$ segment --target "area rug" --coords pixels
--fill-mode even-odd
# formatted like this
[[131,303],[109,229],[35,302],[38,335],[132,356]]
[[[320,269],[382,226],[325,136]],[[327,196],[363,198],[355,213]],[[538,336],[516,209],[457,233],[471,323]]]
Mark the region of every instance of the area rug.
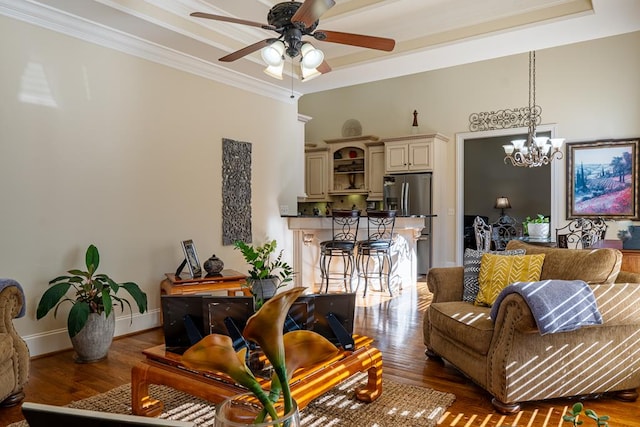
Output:
[[[434,427],[438,420],[455,399],[453,394],[436,391],[432,389],[402,384],[383,378],[383,393],[377,400],[369,404],[357,401],[354,396],[354,388],[366,381],[366,374],[358,374],[311,402],[301,413],[301,424],[306,427],[390,427],[394,426],[417,427]],[[205,401],[165,386],[150,385],[150,395],[164,403],[164,412],[161,418],[195,422],[198,427],[213,426],[214,405]],[[123,385],[108,392],[69,404],[70,407],[116,413],[130,414],[131,385]],[[9,425],[9,427],[29,427],[25,421]]]

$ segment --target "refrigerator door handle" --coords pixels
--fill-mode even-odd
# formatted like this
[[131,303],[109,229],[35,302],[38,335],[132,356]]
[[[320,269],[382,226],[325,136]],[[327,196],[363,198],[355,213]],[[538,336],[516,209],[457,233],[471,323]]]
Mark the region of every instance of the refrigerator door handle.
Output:
[[403,182],[401,188],[401,194],[399,207],[400,215],[403,212],[405,203],[405,188],[406,184],[407,183]]
[[405,182],[405,192],[403,200],[403,205],[402,214],[404,215],[408,215],[409,213],[409,208],[408,210],[409,202],[409,194],[410,190],[408,182]]

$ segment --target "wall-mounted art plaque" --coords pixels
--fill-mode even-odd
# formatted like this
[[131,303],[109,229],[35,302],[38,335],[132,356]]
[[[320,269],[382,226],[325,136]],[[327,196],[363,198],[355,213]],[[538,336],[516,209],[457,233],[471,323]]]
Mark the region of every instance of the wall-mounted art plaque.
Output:
[[252,242],[251,215],[251,143],[235,141],[230,139],[223,138],[222,149],[223,153],[222,172],[222,227],[223,245],[232,245],[237,239],[248,243]]

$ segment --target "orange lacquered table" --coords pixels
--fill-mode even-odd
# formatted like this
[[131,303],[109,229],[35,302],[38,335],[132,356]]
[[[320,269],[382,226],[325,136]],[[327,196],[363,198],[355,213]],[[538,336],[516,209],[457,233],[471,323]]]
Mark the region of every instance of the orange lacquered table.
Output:
[[[149,396],[149,384],[165,385],[203,399],[216,403],[248,390],[234,383],[232,379],[221,373],[216,374],[190,370],[181,364],[180,355],[166,351],[163,344],[143,351],[146,359],[138,363],[132,370],[132,411],[134,415],[157,416],[163,412],[163,403]],[[382,391],[382,355],[378,349],[371,346],[373,340],[369,337],[354,335],[355,351],[345,351],[337,357],[311,368],[296,371],[290,383],[292,394],[300,409],[306,407],[310,401],[321,395],[358,372],[368,372],[367,384],[356,391],[357,399],[364,402],[371,402],[378,398]],[[270,380],[258,378],[264,388],[268,388]]]

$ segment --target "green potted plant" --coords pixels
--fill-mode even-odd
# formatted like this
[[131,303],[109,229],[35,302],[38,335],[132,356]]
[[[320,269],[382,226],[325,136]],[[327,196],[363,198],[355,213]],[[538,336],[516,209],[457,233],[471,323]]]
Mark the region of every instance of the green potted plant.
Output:
[[280,251],[275,259],[271,257],[275,252],[277,244],[276,240],[268,241],[261,245],[249,245],[242,241],[238,240],[233,244],[236,249],[240,250],[245,260],[251,267],[249,271],[249,277],[247,281],[258,307],[261,305],[264,300],[272,297],[276,293],[277,289],[292,281],[294,273],[291,266],[282,260],[283,250]]
[[605,415],[603,416],[598,416],[595,411],[589,409],[584,409],[583,405],[581,402],[576,402],[573,406],[571,410],[567,412],[568,413],[562,417],[565,422],[570,422],[574,426],[578,426],[583,424],[583,420],[579,420],[579,417],[583,411],[585,416],[594,420],[597,426],[602,427],[608,427],[608,421],[610,417]]
[[526,218],[523,222],[523,229],[524,233],[529,235],[529,237],[534,238],[548,238],[550,229],[549,218],[541,214],[537,214],[536,218],[532,218],[528,216]]
[[[116,295],[121,288],[127,291],[135,301],[140,313],[144,313],[147,309],[147,296],[134,282],[117,283],[105,274],[96,274],[100,261],[98,249],[93,245],[89,245],[85,257],[86,271],[74,269],[68,271],[69,275],[59,276],[49,282],[50,288],[43,294],[38,305],[36,315],[37,319],[41,319],[53,309],[56,317],[60,305],[65,302],[70,302],[72,306],[68,314],[67,325],[68,332],[77,355],[76,362],[90,362],[99,360],[105,357],[111,344],[115,329],[115,316],[112,308],[119,305],[124,312],[124,304],[128,306],[133,317],[133,311],[129,301]],[[73,287],[73,297],[65,296]]]

